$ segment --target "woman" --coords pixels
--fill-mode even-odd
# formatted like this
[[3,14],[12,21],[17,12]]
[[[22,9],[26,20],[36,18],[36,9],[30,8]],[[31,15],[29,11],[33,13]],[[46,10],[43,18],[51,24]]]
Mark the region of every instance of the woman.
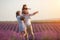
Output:
[[31,17],[32,16],[38,13],[38,11],[34,12],[33,14],[29,14],[28,10],[29,8],[28,9],[26,4],[24,4],[22,8],[22,14],[25,18],[25,22],[27,34],[25,36],[26,40],[28,39],[28,34],[32,34],[31,35],[32,40],[34,40],[34,35],[31,23],[31,19],[30,21]]

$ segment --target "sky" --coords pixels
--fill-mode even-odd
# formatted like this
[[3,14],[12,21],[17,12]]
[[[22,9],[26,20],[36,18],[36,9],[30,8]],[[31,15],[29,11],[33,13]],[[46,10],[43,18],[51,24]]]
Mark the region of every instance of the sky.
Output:
[[21,11],[23,4],[27,4],[28,7],[32,9],[28,11],[31,13],[29,14],[31,14],[36,11],[39,11],[39,13],[31,17],[31,20],[49,20],[56,19],[60,19],[60,0],[0,0],[0,21],[16,21],[17,20],[16,17],[16,11],[20,10]]

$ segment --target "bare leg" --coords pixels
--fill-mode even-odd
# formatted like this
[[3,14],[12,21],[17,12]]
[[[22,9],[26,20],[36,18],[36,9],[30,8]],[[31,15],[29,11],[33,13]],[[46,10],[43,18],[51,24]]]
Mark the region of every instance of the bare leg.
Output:
[[34,40],[35,39],[32,27],[31,25],[31,32],[32,40]]
[[34,40],[34,35],[33,30],[31,25],[30,25],[27,30],[28,34],[31,34],[31,38],[33,39],[30,40]]
[[25,31],[25,35],[24,33],[25,40],[28,40],[28,34],[26,29]]
[[28,38],[28,34],[25,35],[25,40],[30,40]]
[[22,40],[22,32],[19,33],[20,37],[20,40]]
[[25,34],[24,35],[25,31],[21,31],[23,32],[20,32],[19,36],[20,34],[20,40],[23,40],[23,38]]
[[31,35],[32,40],[36,39],[34,38],[34,34],[32,32]]

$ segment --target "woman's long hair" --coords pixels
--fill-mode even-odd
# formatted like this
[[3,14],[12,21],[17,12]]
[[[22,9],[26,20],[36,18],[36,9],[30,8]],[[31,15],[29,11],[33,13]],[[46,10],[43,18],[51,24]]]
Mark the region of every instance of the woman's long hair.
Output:
[[[23,14],[25,14],[23,11],[25,8],[25,6],[27,6],[25,3],[22,8],[22,15]],[[27,7],[27,9],[28,9],[28,8]],[[29,12],[28,11],[28,13],[29,13]]]

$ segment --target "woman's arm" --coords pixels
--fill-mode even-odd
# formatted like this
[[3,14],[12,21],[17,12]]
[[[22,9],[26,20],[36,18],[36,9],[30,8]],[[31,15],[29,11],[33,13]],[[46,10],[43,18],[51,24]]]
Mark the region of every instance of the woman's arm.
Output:
[[39,12],[37,11],[32,14],[34,15],[38,13]]
[[37,11],[32,14],[29,15],[32,16],[38,13],[38,11]]

